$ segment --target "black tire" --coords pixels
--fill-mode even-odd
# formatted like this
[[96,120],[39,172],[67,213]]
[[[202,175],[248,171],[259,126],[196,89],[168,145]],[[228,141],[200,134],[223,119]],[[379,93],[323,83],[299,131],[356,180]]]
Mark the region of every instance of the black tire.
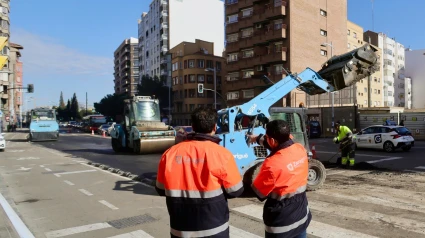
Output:
[[141,154],[141,145],[140,140],[134,140],[133,143],[133,153],[137,154]]
[[118,152],[122,152],[123,150],[122,146],[119,140],[115,138],[112,138],[111,143],[113,150],[118,153]]
[[404,146],[406,147],[402,147],[402,150],[406,152],[411,151],[409,150],[413,147],[409,146]]
[[393,143],[389,141],[388,141],[384,143],[383,148],[385,151],[389,153],[394,152],[395,149]]
[[263,163],[264,162],[259,162],[261,163],[258,163],[254,166],[249,169],[248,170],[244,175],[243,180],[243,182],[247,185],[251,185],[254,181],[260,171],[261,167]]
[[315,159],[309,159],[309,169],[307,187],[307,191],[314,191],[321,188],[324,183],[326,179],[326,170],[323,164],[319,161]]

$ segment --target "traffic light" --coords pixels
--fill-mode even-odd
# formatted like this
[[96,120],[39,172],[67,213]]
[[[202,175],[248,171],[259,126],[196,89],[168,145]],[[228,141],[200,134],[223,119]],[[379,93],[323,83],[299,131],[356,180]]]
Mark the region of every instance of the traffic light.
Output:
[[[4,47],[7,45],[8,41],[7,37],[2,37],[4,36],[0,37],[0,52],[2,52]],[[8,58],[8,57],[4,55],[0,55],[0,70],[2,69],[7,62]]]
[[203,93],[204,89],[204,85],[202,84],[198,84],[198,93]]
[[34,92],[34,88],[33,84],[28,84],[27,88],[28,92],[27,90],[28,93],[33,93]]

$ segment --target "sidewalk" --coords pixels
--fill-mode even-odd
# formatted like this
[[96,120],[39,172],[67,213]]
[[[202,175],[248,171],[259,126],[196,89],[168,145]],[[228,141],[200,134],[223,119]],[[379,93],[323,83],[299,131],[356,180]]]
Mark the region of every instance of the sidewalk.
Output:
[[6,214],[1,206],[0,207],[0,237],[3,238],[19,238],[19,236],[13,226]]
[[28,140],[28,136],[29,130],[28,128],[18,128],[17,127],[16,132],[2,132],[5,133],[5,137],[6,141],[26,141]]

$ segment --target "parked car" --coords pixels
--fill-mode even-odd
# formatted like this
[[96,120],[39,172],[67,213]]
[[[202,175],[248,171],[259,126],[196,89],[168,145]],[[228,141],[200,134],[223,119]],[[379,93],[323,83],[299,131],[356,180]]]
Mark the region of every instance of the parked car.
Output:
[[177,126],[173,128],[176,130],[175,144],[177,144],[185,140],[187,134],[193,131],[192,126]]
[[3,152],[5,150],[6,146],[5,133],[0,133],[0,152]]
[[307,125],[307,134],[309,138],[317,138],[321,136],[321,129],[320,122],[316,121],[309,121]]
[[97,132],[97,134],[102,135],[103,133],[104,131],[105,133],[105,134],[109,136],[108,128],[111,127],[107,124],[102,124],[104,125],[99,126]]
[[382,149],[387,152],[392,152],[400,148],[404,151],[409,151],[414,145],[415,140],[412,136],[411,132],[405,127],[401,126],[388,126],[386,125],[382,126],[378,125],[368,127],[362,130],[353,136],[353,141],[355,144],[356,148],[361,148]]

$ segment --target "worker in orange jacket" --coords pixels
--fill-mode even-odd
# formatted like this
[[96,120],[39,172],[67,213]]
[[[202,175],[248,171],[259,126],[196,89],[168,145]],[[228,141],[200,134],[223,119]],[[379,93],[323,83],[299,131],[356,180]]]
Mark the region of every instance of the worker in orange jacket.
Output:
[[290,128],[288,123],[282,120],[275,120],[268,123],[266,127],[266,135],[257,136],[253,135],[249,136],[251,143],[256,142],[268,148],[271,152],[261,166],[260,171],[254,181],[252,187],[258,198],[261,201],[267,200],[264,205],[263,214],[263,219],[265,226],[265,237],[284,238],[307,238],[306,230],[312,218],[308,205],[306,194],[308,171],[308,159],[307,152],[303,145],[294,142],[290,137]]
[[171,237],[229,237],[229,211],[227,199],[240,196],[243,191],[242,179],[232,153],[225,148],[219,145],[220,139],[214,135],[217,128],[216,123],[218,118],[216,110],[208,108],[198,108],[191,114],[193,133],[189,133],[184,141],[171,147],[162,155],[157,173],[156,190],[160,196],[166,196],[167,206],[170,218]]

